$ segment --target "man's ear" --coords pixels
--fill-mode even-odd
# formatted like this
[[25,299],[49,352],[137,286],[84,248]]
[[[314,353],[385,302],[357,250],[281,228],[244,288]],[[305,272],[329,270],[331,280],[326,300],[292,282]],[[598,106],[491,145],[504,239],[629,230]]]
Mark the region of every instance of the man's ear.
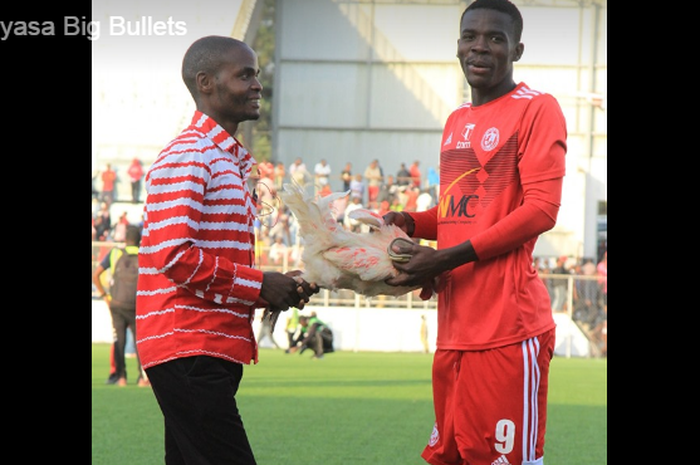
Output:
[[214,83],[213,76],[207,73],[201,71],[196,74],[195,81],[200,94],[207,94],[211,93],[214,87]]
[[524,51],[524,47],[525,47],[523,43],[519,43],[516,47],[515,49],[513,61],[515,62],[519,61]]

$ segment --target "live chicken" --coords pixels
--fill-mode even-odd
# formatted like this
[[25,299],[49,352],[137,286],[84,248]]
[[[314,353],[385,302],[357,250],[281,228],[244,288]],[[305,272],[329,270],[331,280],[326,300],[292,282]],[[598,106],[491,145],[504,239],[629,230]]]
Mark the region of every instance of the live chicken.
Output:
[[348,192],[336,192],[323,197],[315,198],[302,187],[297,184],[285,184],[279,196],[297,218],[304,247],[301,258],[304,265],[302,277],[308,282],[314,282],[319,286],[330,290],[347,289],[368,297],[380,295],[399,296],[422,287],[393,286],[386,284],[384,280],[397,275],[398,271],[394,267],[387,251],[390,243],[398,237],[411,240],[398,226],[385,224],[381,216],[371,210],[360,209],[350,212],[351,217],[369,226],[372,231],[367,233],[349,231],[336,221],[336,217],[332,202],[349,194]]

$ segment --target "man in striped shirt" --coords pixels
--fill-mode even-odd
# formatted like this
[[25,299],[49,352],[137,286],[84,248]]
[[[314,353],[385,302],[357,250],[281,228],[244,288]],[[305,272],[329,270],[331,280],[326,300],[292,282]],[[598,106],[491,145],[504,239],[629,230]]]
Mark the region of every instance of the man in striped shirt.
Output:
[[254,268],[254,242],[255,199],[247,184],[256,161],[235,137],[240,122],[259,119],[261,91],[257,55],[247,44],[229,37],[208,36],[195,41],[186,52],[182,64],[182,77],[197,106],[190,125],[163,149],[147,173],[143,236],[140,250],[137,304],[137,350],[165,419],[165,464],[256,464],[235,399],[245,364],[258,363],[258,349],[252,326],[256,307],[279,311],[294,307],[301,308],[318,289],[315,284],[305,282],[296,270],[290,273],[264,272]]

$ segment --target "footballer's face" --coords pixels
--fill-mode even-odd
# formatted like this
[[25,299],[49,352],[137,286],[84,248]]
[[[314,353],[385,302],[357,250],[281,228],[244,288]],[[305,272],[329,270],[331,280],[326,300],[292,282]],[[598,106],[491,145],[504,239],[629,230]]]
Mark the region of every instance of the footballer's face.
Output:
[[480,8],[466,12],[462,19],[458,44],[457,55],[465,77],[472,89],[472,97],[477,97],[475,104],[482,104],[499,97],[512,90],[515,86],[513,79],[513,62],[518,61],[523,53],[524,45],[515,40],[515,27],[512,20],[508,14],[485,8]]

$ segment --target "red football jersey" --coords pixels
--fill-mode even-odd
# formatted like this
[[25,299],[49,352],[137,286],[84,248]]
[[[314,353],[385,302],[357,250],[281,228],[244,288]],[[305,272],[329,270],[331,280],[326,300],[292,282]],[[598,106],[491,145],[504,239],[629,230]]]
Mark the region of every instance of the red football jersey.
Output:
[[522,341],[555,327],[547,290],[532,265],[532,254],[538,235],[554,224],[560,203],[561,189],[541,188],[556,179],[559,187],[565,173],[566,125],[560,106],[553,96],[532,90],[520,82],[513,91],[489,103],[474,107],[468,103],[457,108],[449,117],[444,127],[440,160],[440,194],[438,204],[428,212],[410,213],[416,220],[415,237],[436,238],[438,249],[449,248],[470,239],[480,260],[456,268],[442,275],[438,287],[438,323],[437,348],[452,350],[482,350]]

